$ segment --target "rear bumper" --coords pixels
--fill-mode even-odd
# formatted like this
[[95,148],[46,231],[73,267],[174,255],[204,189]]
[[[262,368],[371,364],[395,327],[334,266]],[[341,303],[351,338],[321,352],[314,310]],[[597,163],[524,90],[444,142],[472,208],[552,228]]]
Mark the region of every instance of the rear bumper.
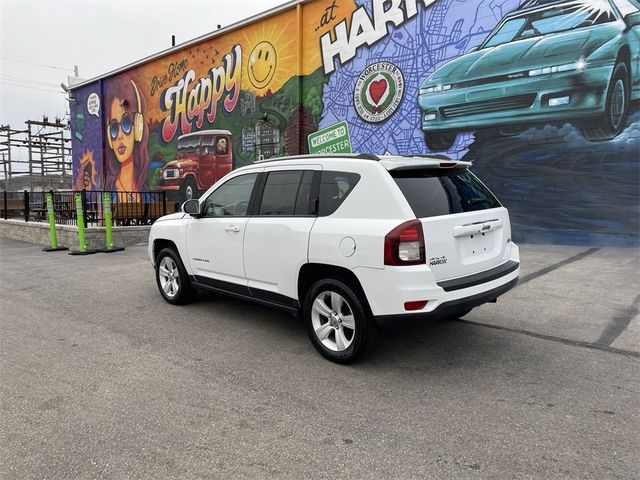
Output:
[[[359,280],[366,295],[372,313],[375,318],[418,316],[445,316],[453,308],[459,310],[472,308],[481,304],[492,301],[513,287],[519,276],[520,270],[519,250],[516,244],[510,243],[499,265],[474,274],[449,280],[436,281],[430,267],[423,265],[400,267],[385,267],[385,269],[373,269],[357,268],[353,270]],[[427,305],[419,311],[407,311],[404,303],[426,301]]]
[[434,320],[448,318],[465,312],[484,303],[495,302],[497,298],[515,287],[518,281],[518,276],[505,284],[487,291],[468,297],[442,303],[433,311],[426,313],[412,313],[393,315],[376,316],[375,320],[380,324],[394,323],[399,321],[410,320]]

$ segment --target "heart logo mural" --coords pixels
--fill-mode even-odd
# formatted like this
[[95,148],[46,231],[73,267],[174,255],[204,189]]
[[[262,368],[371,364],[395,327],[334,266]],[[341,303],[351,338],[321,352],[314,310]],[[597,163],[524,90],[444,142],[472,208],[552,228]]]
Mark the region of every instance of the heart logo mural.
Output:
[[364,120],[371,123],[375,123],[383,121],[390,117],[398,108],[402,100],[404,92],[404,79],[402,73],[398,67],[388,62],[379,62],[366,68],[359,76],[354,89],[354,105],[359,116]]
[[372,103],[376,106],[380,105],[382,99],[388,89],[388,83],[384,77],[381,80],[374,81],[369,84],[369,95],[372,100],[371,104]]

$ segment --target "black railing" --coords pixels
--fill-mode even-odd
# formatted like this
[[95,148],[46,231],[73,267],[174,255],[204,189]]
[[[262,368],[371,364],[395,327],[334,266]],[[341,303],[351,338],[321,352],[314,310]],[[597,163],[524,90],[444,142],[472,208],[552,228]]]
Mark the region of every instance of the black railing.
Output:
[[46,193],[52,193],[55,220],[55,224],[70,225],[77,225],[77,216],[75,194],[80,192],[85,226],[104,226],[105,222],[104,213],[104,197],[105,193],[110,197],[113,224],[121,226],[150,225],[162,216],[180,210],[177,203],[167,201],[166,192],[111,192],[83,190],[79,192],[66,191],[32,192],[26,190],[22,192],[11,192],[3,191],[0,197],[0,217],[6,219],[12,218],[23,219],[27,222],[48,222],[48,215],[46,201]]

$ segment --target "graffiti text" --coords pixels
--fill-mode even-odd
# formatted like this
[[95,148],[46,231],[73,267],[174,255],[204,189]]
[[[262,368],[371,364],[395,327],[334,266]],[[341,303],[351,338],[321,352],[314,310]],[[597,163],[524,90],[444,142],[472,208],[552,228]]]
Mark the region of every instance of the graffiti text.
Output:
[[224,56],[223,65],[210,68],[208,75],[195,81],[196,75],[195,70],[191,69],[173,86],[166,89],[161,100],[161,109],[169,113],[162,123],[162,137],[165,142],[171,141],[180,127],[181,134],[190,133],[195,123],[196,128],[201,128],[206,117],[209,123],[213,123],[216,117],[219,100],[224,97],[223,105],[226,112],[232,112],[237,104],[241,87],[242,50],[240,45],[236,45],[231,52]]
[[172,81],[183,73],[187,69],[188,65],[188,59],[184,59],[179,62],[172,62],[167,69],[166,73],[160,76],[154,75],[151,81],[150,91],[150,95],[154,96],[157,90],[162,88],[168,83]]
[[417,5],[419,1],[426,8],[433,4],[436,0],[372,0],[372,6],[373,18],[370,17],[365,7],[360,7],[352,14],[350,30],[348,32],[346,19],[336,25],[333,33],[334,41],[330,31],[321,36],[321,47],[325,75],[334,71],[334,57],[338,56],[341,65],[355,57],[358,48],[366,44],[370,46],[382,39],[388,34],[387,23],[392,23],[397,27],[418,14]]

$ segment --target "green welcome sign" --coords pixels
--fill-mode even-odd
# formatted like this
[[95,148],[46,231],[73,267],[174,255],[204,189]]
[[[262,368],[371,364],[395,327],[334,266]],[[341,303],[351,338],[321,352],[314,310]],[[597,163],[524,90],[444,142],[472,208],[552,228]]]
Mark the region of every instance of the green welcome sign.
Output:
[[345,154],[352,153],[351,143],[347,121],[343,121],[313,133],[308,136],[309,152],[312,154]]

